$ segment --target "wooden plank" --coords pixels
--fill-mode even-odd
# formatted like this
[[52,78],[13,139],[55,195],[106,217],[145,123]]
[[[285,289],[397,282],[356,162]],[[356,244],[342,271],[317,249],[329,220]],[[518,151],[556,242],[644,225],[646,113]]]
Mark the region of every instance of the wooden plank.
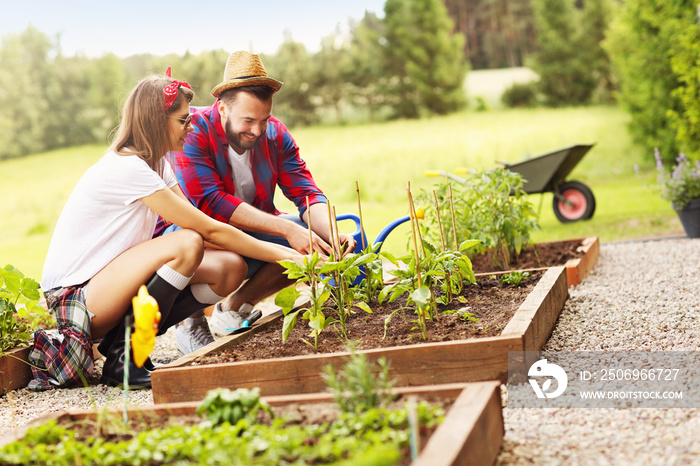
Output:
[[[291,393],[307,393],[325,390],[326,386],[321,376],[322,368],[329,364],[340,366],[347,362],[348,352],[314,355],[173,368],[166,370],[158,369],[152,375],[152,389],[155,403],[169,403],[202,399],[210,389],[218,387],[235,388],[250,388],[259,387],[263,395],[279,395]],[[522,339],[516,336],[504,337],[493,337],[474,340],[433,343],[359,351],[367,355],[371,362],[383,357],[391,362],[390,375],[398,386],[428,385],[497,379],[505,382],[507,378],[507,356],[509,351],[522,351]]]
[[[588,276],[595,266],[599,255],[599,241],[597,236],[589,237],[568,240],[571,241],[578,241],[582,243],[577,250],[583,253],[581,257],[569,260],[562,266],[566,268],[567,283],[569,287],[578,285],[582,280]],[[512,272],[512,270],[505,270],[494,272],[487,272],[475,274],[476,278],[483,277],[503,275]],[[537,267],[539,268],[521,269],[516,270],[523,272],[535,272],[549,269],[549,267]],[[539,244],[559,243],[560,241],[540,243]]]
[[[546,272],[499,337],[435,343],[423,343],[407,346],[363,350],[372,361],[384,356],[391,364],[390,373],[399,386],[408,386],[489,380],[507,381],[508,351],[538,350],[548,338],[568,295],[565,268],[557,267]],[[320,373],[326,364],[342,365],[350,353],[335,353],[195,366],[186,365],[180,360],[157,369],[152,375],[152,389],[155,403],[169,403],[202,399],[208,390],[218,387],[236,388],[243,387],[247,388],[260,387],[262,395],[276,395],[290,393],[307,393],[325,390]],[[230,341],[223,344],[233,346]]]
[[523,345],[524,351],[536,351],[542,348],[551,334],[568,295],[566,268],[562,267],[553,267],[543,275],[535,289],[531,292],[502,332],[502,336],[520,335],[523,339]]
[[0,355],[0,386],[2,395],[8,391],[25,387],[32,378],[31,368],[28,362],[29,347],[14,348]]
[[496,382],[482,382],[468,385],[455,401],[443,421],[428,442],[417,460],[411,466],[450,466],[454,465],[489,466],[493,464],[500,450],[504,436],[504,425],[501,405],[500,384]]
[[[500,395],[500,386],[499,382],[491,382],[467,383],[395,388],[394,393],[400,395],[428,396],[446,399],[455,399],[443,422],[433,434],[421,452],[414,465],[446,466],[451,465],[483,465],[492,464],[501,446],[503,439],[503,420]],[[195,414],[200,402],[186,402],[134,408],[129,411],[129,419],[141,419],[166,418],[179,415],[190,416]],[[28,429],[54,419],[69,421],[94,420],[105,414],[105,410],[80,410],[50,413],[37,419],[23,427],[17,436],[10,435],[0,438],[0,447],[22,438]],[[314,393],[305,395],[291,395],[262,398],[272,405],[281,406],[289,403],[331,401],[332,395],[328,393]],[[121,418],[121,410],[117,408],[106,411],[111,415]]]
[[599,256],[599,240],[597,236],[584,238],[582,241],[581,249],[584,253],[582,257],[570,260],[564,265],[567,269],[567,276],[568,286],[575,286],[588,276],[595,266]]

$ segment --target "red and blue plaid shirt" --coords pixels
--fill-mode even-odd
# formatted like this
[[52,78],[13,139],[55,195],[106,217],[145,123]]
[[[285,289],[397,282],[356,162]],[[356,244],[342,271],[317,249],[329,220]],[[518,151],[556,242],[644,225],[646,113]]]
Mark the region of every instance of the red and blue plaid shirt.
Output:
[[[236,197],[231,166],[228,159],[228,142],[216,104],[205,108],[194,108],[192,123],[194,129],[187,137],[183,152],[169,152],[168,158],[184,194],[202,211],[213,218],[227,223],[237,206],[244,201]],[[278,185],[286,197],[295,204],[301,216],[306,209],[306,196],[310,205],[327,202],[326,198],[314,181],[304,161],[299,154],[299,148],[284,124],[274,117],[270,117],[266,131],[251,150],[251,160],[256,192],[252,205],[260,210],[277,215],[282,213],[274,205],[275,190]],[[156,229],[157,234],[167,226],[161,218]]]

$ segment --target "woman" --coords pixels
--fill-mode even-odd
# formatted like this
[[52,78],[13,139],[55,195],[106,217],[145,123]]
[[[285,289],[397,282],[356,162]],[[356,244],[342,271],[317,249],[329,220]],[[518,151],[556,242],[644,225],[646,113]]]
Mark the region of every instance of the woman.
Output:
[[[191,131],[189,105],[193,95],[188,84],[171,78],[168,70],[165,77],[148,77],[139,82],[129,95],[123,109],[122,120],[112,145],[103,157],[84,174],[74,189],[57,223],[45,262],[42,283],[48,305],[58,323],[59,337],[37,330],[30,356],[34,378],[29,387],[36,389],[82,385],[93,369],[92,340],[103,339],[98,350],[107,357],[100,382],[115,386],[123,381],[125,315],[134,313],[129,304],[141,285],[146,284],[149,292],[158,302],[161,314],[159,333],[205,307],[219,301],[238,287],[246,275],[245,263],[238,253],[270,262],[287,259],[299,262],[304,257],[290,248],[259,241],[224,223],[214,220],[191,205],[185,198],[164,156],[167,151],[182,151],[186,136]],[[149,387],[153,364],[148,360],[142,368],[129,366],[129,384]],[[158,215],[182,227],[180,231],[151,239]],[[205,249],[206,242],[221,249]]]

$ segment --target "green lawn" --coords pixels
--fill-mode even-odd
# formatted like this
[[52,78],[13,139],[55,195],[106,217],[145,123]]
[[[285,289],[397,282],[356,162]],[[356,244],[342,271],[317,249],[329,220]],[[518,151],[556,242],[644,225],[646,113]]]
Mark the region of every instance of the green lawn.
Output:
[[[355,182],[359,182],[365,227],[369,238],[373,240],[385,224],[408,213],[407,188],[409,181],[414,195],[422,189],[430,190],[435,180],[424,175],[427,170],[453,171],[460,168],[489,168],[501,161],[514,161],[576,143],[596,143],[569,178],[585,182],[592,188],[597,200],[597,211],[590,221],[562,225],[555,219],[551,206],[551,195],[532,195],[532,201],[538,208],[542,197],[541,230],[534,236],[538,242],[597,234],[604,241],[683,232],[672,208],[650,187],[654,182],[652,158],[632,146],[626,131],[627,115],[615,107],[588,107],[583,108],[515,110],[496,110],[485,112],[465,112],[445,117],[357,126],[301,128],[293,131],[302,153],[320,187],[327,193],[338,213],[357,212]],[[28,275],[38,279],[54,225],[64,203],[81,174],[101,156],[106,146],[84,146],[0,162],[0,196],[4,205],[0,246],[0,265],[11,263]],[[384,249],[396,254],[405,253],[407,241],[406,228],[399,227],[387,240]],[[281,209],[293,210],[286,200],[278,199]],[[354,226],[349,222],[342,222],[341,230],[352,231]],[[640,165],[644,174],[639,178],[634,171],[635,164]]]

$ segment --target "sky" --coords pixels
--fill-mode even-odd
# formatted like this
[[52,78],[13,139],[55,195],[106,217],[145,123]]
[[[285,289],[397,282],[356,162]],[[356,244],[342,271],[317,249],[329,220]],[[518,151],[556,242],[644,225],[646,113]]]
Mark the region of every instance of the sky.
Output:
[[170,53],[183,54],[187,51],[197,54],[203,51],[221,49],[226,51],[247,50],[252,52],[273,54],[289,33],[294,41],[303,43],[309,52],[318,52],[322,38],[332,34],[339,27],[346,32],[349,19],[361,20],[366,10],[383,17],[384,0],[189,0],[125,0],[117,1],[95,0],[1,0],[0,19],[0,39],[9,34],[22,33],[30,24],[54,40],[58,34],[63,55],[70,56],[79,54],[95,58],[111,52],[121,57],[142,53],[161,55]]

